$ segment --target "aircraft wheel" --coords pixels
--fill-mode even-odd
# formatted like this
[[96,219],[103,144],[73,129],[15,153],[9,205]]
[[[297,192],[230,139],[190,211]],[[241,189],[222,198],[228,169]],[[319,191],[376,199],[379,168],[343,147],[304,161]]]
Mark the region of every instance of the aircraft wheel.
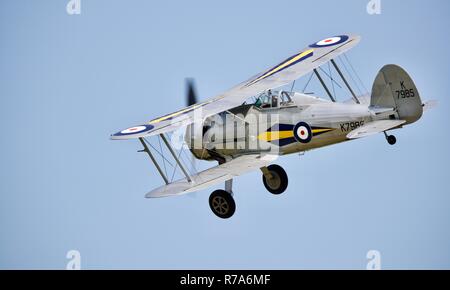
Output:
[[214,214],[220,218],[225,219],[231,218],[234,214],[235,213],[236,205],[234,199],[231,194],[226,191],[222,190],[216,190],[210,195],[209,199],[209,203],[210,207]]
[[396,137],[393,135],[389,135],[388,137],[387,135],[387,140],[390,145],[395,145],[397,141]]
[[269,192],[275,195],[277,195],[281,194],[285,192],[288,186],[288,177],[284,169],[281,167],[277,165],[271,165],[266,168],[270,171],[270,172],[273,178],[269,179],[264,175],[263,176],[263,181],[264,185]]

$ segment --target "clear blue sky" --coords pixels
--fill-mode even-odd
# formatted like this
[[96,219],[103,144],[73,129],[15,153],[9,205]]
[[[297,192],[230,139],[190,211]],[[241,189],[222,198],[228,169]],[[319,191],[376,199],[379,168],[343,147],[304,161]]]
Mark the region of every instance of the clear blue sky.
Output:
[[[321,1],[129,1],[82,0],[81,15],[68,16],[65,6],[68,0],[40,1],[8,1],[0,2],[0,129],[2,133],[0,156],[0,268],[65,268],[67,251],[74,249],[81,252],[82,269],[114,268],[208,268],[272,268],[281,269],[338,268],[365,269],[368,250],[380,250],[383,268],[450,268],[449,123],[449,84],[450,66],[448,29],[450,1],[382,0],[382,15],[371,16],[366,13],[367,0]],[[377,72],[386,63],[400,64],[413,76],[424,100],[437,99],[441,104],[419,122],[395,133],[399,141],[396,147],[388,146],[382,135],[310,152],[303,157],[293,156],[280,159],[290,178],[289,191],[280,197],[271,196],[263,186],[259,171],[237,178],[234,185],[237,213],[231,220],[221,221],[211,213],[207,202],[210,190],[190,196],[155,200],[144,199],[145,193],[162,183],[146,156],[134,152],[141,148],[137,142],[114,142],[109,140],[110,133],[184,107],[184,77],[195,76],[201,98],[214,96],[315,41],[346,32],[359,33],[364,39],[349,55],[367,87],[371,86]]]

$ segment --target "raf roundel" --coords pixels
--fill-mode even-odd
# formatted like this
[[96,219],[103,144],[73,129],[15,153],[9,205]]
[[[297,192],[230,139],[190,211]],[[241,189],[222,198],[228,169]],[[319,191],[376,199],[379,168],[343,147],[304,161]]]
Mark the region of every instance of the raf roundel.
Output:
[[311,128],[307,123],[301,122],[294,127],[294,136],[297,141],[304,144],[309,143],[312,139],[313,136]]
[[349,38],[348,36],[344,35],[340,36],[337,36],[321,40],[322,41],[317,42],[314,44],[310,45],[310,47],[316,48],[327,47],[337,45],[342,43],[348,40]]
[[113,135],[114,136],[119,136],[117,137],[124,136],[128,136],[133,134],[144,133],[148,131],[150,131],[155,127],[151,125],[139,125],[141,126],[137,126],[126,129],[119,132]]
[[134,127],[126,129],[120,132],[122,134],[129,134],[138,133],[143,131],[147,128],[144,126],[136,126],[138,127]]

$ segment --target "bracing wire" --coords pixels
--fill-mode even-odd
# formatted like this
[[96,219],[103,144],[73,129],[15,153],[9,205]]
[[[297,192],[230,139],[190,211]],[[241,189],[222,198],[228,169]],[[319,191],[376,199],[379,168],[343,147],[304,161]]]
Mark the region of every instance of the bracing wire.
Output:
[[[186,155],[181,154],[180,159],[183,162],[181,163],[187,164],[191,164],[186,161],[187,160],[185,156]],[[191,176],[194,175],[193,171],[190,169],[192,169],[191,166],[186,166],[186,168],[188,172]]]
[[[167,171],[165,162],[165,158],[163,158],[163,164],[166,176],[167,176]],[[160,136],[158,136],[159,145],[160,147],[161,153],[163,152],[162,150],[161,139],[160,141]]]
[[294,89],[296,81],[297,80],[294,80],[290,91],[292,93]]
[[366,93],[370,93],[369,92],[364,84],[364,83],[357,72],[356,71],[353,66],[346,54],[344,52],[344,57],[348,63],[351,69],[354,73],[358,79],[359,81]]
[[310,75],[310,76],[302,91],[303,94],[306,90],[308,86],[311,81],[314,74],[313,71]]
[[167,160],[161,152],[158,151],[160,150],[158,150],[145,138],[142,139],[146,142],[147,146],[148,145],[156,152],[161,156],[161,158],[165,159],[167,163],[168,161],[169,165],[173,167],[173,163],[172,165],[169,160]]
[[[172,183],[175,175],[175,173],[178,167],[178,163],[177,163],[173,171],[171,179],[171,181]],[[180,159],[181,153],[181,149],[180,151],[177,158]]]
[[360,95],[362,95],[363,94],[361,89],[358,84],[355,80],[353,76],[350,72],[340,56],[339,55],[339,59],[344,68],[346,72],[350,77],[353,83],[356,87]]
[[328,74],[325,70],[320,67],[319,68],[326,76],[332,80],[332,82],[334,82],[341,90],[342,88],[342,86]]
[[329,72],[331,78],[332,88],[335,101],[336,99],[337,101],[337,98],[335,88],[333,80],[334,81],[332,74],[330,62],[328,62],[328,66]]
[[185,150],[184,145],[183,145],[181,149],[183,156],[182,154],[182,158],[184,155],[183,161],[185,164],[189,164],[189,165],[188,169],[191,175],[195,175],[193,174],[197,172],[197,171],[194,165],[194,163],[190,157],[189,159],[189,157]]

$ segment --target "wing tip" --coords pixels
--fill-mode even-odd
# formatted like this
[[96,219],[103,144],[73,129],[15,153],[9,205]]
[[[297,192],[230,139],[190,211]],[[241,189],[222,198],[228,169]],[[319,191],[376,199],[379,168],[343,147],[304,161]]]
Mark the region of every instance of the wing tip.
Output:
[[346,34],[349,38],[348,42],[346,43],[353,43],[353,46],[351,47],[355,46],[361,42],[362,38],[363,37],[357,34],[349,33],[350,34]]
[[153,125],[147,124],[143,124],[145,125],[141,125],[128,128],[111,135],[110,138],[112,140],[120,140],[135,139],[139,138],[144,137],[150,133],[155,127]]

